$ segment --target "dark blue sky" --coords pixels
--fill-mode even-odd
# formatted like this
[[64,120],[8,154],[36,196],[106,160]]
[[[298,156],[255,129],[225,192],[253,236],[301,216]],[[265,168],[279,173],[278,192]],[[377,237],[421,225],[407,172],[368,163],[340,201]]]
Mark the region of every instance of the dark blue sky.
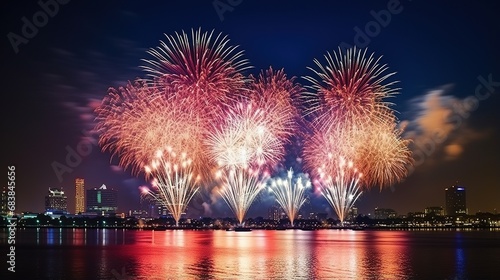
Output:
[[[3,35],[1,61],[3,85],[1,166],[16,165],[18,211],[41,211],[48,187],[64,187],[68,194],[70,211],[74,208],[74,178],[85,177],[87,187],[97,187],[103,184],[120,189],[120,211],[137,207],[139,181],[125,172],[114,172],[110,166],[110,156],[89,142],[82,132],[91,127],[90,103],[104,97],[108,88],[123,85],[129,80],[145,75],[139,68],[148,48],[156,47],[164,35],[200,27],[207,31],[214,30],[229,36],[232,44],[240,46],[253,68],[246,74],[255,74],[268,67],[283,68],[289,76],[298,76],[297,82],[307,84],[300,77],[311,74],[307,67],[313,65],[312,61],[344,44],[366,46],[395,72],[402,93],[393,100],[400,120],[409,124],[407,134],[423,143],[416,153],[425,155],[418,159],[419,164],[405,182],[382,191],[374,190],[365,193],[357,203],[361,212],[368,213],[376,206],[394,208],[397,212],[422,211],[425,206],[444,205],[444,188],[458,181],[467,187],[469,211],[492,211],[500,208],[499,151],[498,113],[500,70],[498,9],[492,3],[452,2],[438,4],[421,1],[219,1],[155,1],[123,3],[119,1],[68,1],[43,24],[27,38],[23,33],[23,16],[33,23],[33,15],[42,15],[36,19],[43,22],[42,7],[35,1],[10,1],[4,4],[1,30]],[[67,147],[76,150],[79,145],[93,150],[59,179],[51,166],[56,162],[66,165]],[[492,81],[490,96],[479,99],[474,91],[483,84],[478,77]],[[309,206],[318,211],[330,209],[323,198],[314,198]],[[221,14],[214,8],[213,2],[238,4]],[[230,215],[228,208],[223,203],[213,206],[214,215]],[[446,136],[442,141],[429,142],[430,136],[436,129]],[[461,104],[472,104],[466,112],[459,109]],[[483,86],[480,96],[486,96],[488,89]],[[255,206],[249,216],[260,214]],[[386,19],[377,24],[376,14]]]

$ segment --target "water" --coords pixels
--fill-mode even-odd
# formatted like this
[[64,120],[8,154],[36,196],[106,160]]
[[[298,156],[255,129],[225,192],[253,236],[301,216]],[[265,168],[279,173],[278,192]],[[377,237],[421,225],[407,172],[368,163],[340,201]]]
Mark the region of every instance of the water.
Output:
[[6,229],[0,229],[0,252],[2,256],[0,279],[243,279],[500,279],[500,230],[438,231],[378,231],[324,230],[312,231],[290,230],[283,231],[257,230],[250,232],[171,230],[163,231],[142,231],[115,229],[46,229],[18,229],[16,236],[16,273],[8,273],[6,263],[8,250]]

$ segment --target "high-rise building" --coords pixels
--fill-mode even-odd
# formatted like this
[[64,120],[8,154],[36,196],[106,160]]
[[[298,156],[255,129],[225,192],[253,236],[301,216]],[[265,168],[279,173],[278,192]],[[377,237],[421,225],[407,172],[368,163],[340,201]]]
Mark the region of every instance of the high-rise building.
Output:
[[463,214],[467,214],[466,201],[466,192],[465,187],[456,185],[445,189],[445,201],[446,215],[453,216]]
[[268,219],[271,220],[277,221],[280,220],[282,215],[281,216],[282,211],[281,207],[277,205],[274,205],[268,208]]
[[0,215],[7,215],[9,211],[8,210],[7,205],[8,207],[8,190],[6,186],[5,185],[2,189],[1,193],[0,202]]
[[357,218],[358,216],[358,208],[356,207],[351,207],[349,210],[347,218],[349,220],[353,220]]
[[117,206],[118,202],[117,201],[118,194],[117,190],[109,189],[104,184],[99,188],[89,189],[86,191],[87,203],[87,212],[92,213],[96,213],[99,215],[113,214],[116,213],[118,207]]
[[84,183],[84,179],[82,178],[76,178],[75,183],[76,188],[75,197],[75,214],[77,214],[85,212],[85,196]]
[[425,215],[431,215],[440,216],[444,216],[444,210],[443,208],[439,206],[434,206],[430,207],[426,207],[424,210]]
[[388,208],[380,208],[376,207],[374,211],[374,219],[390,219],[395,218],[397,217],[397,213],[395,210]]
[[164,204],[159,201],[155,200],[154,203],[154,210],[155,208],[154,216],[159,217],[168,217],[170,213],[169,212],[167,208]]
[[66,213],[67,211],[67,197],[62,189],[53,188],[49,188],[49,192],[47,196],[45,198],[45,211],[48,212],[54,213],[55,212],[61,212]]

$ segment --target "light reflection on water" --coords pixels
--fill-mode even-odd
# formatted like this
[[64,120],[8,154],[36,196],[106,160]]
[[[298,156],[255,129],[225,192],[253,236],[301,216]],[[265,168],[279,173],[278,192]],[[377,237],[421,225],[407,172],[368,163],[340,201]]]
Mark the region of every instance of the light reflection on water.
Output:
[[[141,231],[114,229],[19,229],[16,236],[17,266],[25,275],[46,275],[55,278],[88,279],[109,279],[123,274],[138,279],[340,279],[464,279],[476,278],[488,279],[490,275],[499,275],[500,268],[494,261],[500,253],[500,231],[457,232],[453,231],[373,231],[329,230],[307,231],[295,230],[277,231],[255,230],[251,232],[170,230],[164,231]],[[0,231],[0,246],[6,247],[6,231]]]

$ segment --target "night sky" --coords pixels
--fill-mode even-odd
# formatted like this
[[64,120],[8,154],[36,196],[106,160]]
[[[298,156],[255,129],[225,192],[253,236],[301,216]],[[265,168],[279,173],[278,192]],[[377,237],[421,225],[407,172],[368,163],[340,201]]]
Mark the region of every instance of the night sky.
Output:
[[[109,87],[117,87],[146,74],[140,68],[147,49],[156,47],[166,34],[200,28],[228,35],[231,43],[240,46],[253,68],[244,74],[257,74],[271,65],[275,70],[283,68],[288,76],[296,76],[299,83],[308,84],[302,77],[313,73],[306,68],[329,51],[337,50],[339,46],[356,45],[383,57],[381,62],[388,65],[401,89],[399,95],[391,100],[402,124],[406,125],[405,136],[414,140],[415,168],[404,182],[383,190],[373,189],[364,193],[356,204],[360,213],[371,213],[375,207],[392,208],[402,214],[412,211],[420,211],[429,206],[444,206],[444,188],[459,183],[467,188],[467,205],[470,213],[500,209],[500,134],[497,128],[500,120],[500,54],[498,11],[494,3],[451,2],[430,4],[423,1],[289,1],[212,0],[208,1],[92,1],[67,1],[44,20],[41,6],[35,1],[7,1],[2,9],[1,43],[2,91],[2,126],[1,165],[5,172],[3,184],[7,182],[7,166],[16,165],[16,190],[17,212],[29,211],[40,212],[44,211],[44,199],[49,187],[63,187],[67,194],[69,211],[74,211],[74,179],[82,176],[88,189],[104,184],[119,190],[119,211],[125,212],[139,207],[139,186],[145,182],[116,167],[117,162],[95,145],[96,135],[91,134],[93,123],[92,107],[104,97]],[[213,204],[206,192],[196,197],[190,215],[233,216],[222,199]],[[313,197],[303,210],[308,211],[333,212],[323,197]],[[247,217],[263,215],[273,199],[263,194],[258,202],[267,207],[252,207]],[[88,153],[80,162],[66,162],[68,149]],[[40,26],[37,31],[24,28],[23,16],[31,23],[34,15]],[[58,177],[53,168],[55,163],[68,166],[69,171]],[[284,167],[297,164],[292,155],[287,157]],[[208,202],[211,207],[201,208],[201,202]],[[221,9],[229,9],[217,12],[214,3]]]

